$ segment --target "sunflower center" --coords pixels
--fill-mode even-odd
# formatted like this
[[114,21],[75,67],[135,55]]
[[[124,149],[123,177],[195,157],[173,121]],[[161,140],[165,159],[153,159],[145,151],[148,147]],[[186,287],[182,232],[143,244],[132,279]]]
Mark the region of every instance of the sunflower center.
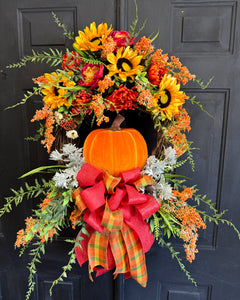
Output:
[[97,45],[101,45],[102,44],[100,38],[101,37],[97,37],[93,38],[90,42],[93,43]]
[[[59,89],[54,86],[54,90],[53,91],[55,95],[56,96],[60,96]],[[63,82],[59,82],[59,86],[63,87],[64,86]]]
[[160,108],[165,108],[170,104],[171,100],[171,93],[166,89],[164,89],[164,91],[165,93],[159,97],[158,102],[158,106],[159,104]]
[[118,58],[117,67],[119,70],[121,69],[124,72],[129,72],[132,68],[132,64],[128,59],[124,58],[120,58],[119,60]]

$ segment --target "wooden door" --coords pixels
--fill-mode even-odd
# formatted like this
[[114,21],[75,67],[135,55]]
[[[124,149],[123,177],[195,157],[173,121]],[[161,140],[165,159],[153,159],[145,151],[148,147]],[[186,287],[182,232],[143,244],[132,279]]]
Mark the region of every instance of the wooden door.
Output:
[[[188,166],[182,169],[182,173],[192,177],[192,182],[197,183],[202,193],[215,201],[218,209],[229,209],[227,217],[240,227],[239,215],[240,207],[238,199],[239,170],[240,164],[239,151],[240,145],[239,132],[240,126],[238,93],[239,71],[239,25],[240,21],[238,1],[202,1],[138,0],[139,21],[148,20],[142,34],[160,31],[159,36],[155,42],[155,46],[172,55],[179,56],[181,61],[194,73],[205,82],[214,75],[214,80],[206,90],[201,90],[196,83],[185,87],[186,93],[197,96],[208,112],[214,115],[214,119],[207,116],[197,107],[189,107],[192,118],[192,130],[188,138],[202,150],[193,152],[197,167],[193,174]],[[24,69],[5,70],[4,66],[30,54],[32,49],[36,51],[46,50],[50,47],[60,50],[70,46],[69,41],[63,37],[61,31],[53,21],[51,11],[55,12],[58,16],[75,34],[93,21],[111,23],[115,29],[127,30],[135,15],[134,1],[118,0],[89,0],[47,1],[13,0],[0,2],[0,34],[1,38],[0,57],[0,161],[1,199],[8,195],[11,187],[16,188],[23,183],[16,178],[28,170],[48,163],[48,159],[40,145],[24,141],[24,137],[32,135],[35,127],[29,122],[40,101],[36,97],[30,104],[3,113],[3,108],[17,102],[27,90],[31,90],[32,86],[31,78],[50,70],[49,66],[30,64]],[[147,288],[144,289],[131,279],[125,280],[120,275],[115,282],[111,273],[103,275],[91,283],[88,277],[87,264],[81,269],[77,264],[66,280],[58,285],[54,290],[54,295],[50,297],[48,291],[52,281],[57,278],[61,271],[61,267],[67,260],[68,246],[63,242],[64,236],[49,246],[46,255],[35,276],[36,286],[32,299],[44,300],[49,299],[81,299],[128,300],[132,299],[189,300],[238,300],[240,291],[240,261],[239,254],[240,244],[235,233],[230,228],[221,225],[217,227],[211,225],[199,238],[199,253],[195,261],[191,265],[186,262],[186,266],[198,283],[198,287],[194,287],[180,270],[176,262],[171,259],[168,249],[160,248],[156,243],[146,256],[149,279]],[[25,267],[28,260],[27,255],[20,258],[14,248],[16,231],[24,226],[24,219],[28,216],[34,203],[28,201],[0,220],[0,300],[23,299],[27,288],[27,271]],[[148,140],[149,148],[153,147],[153,131],[150,123],[144,124],[136,118],[127,121],[137,126]],[[181,251],[181,245],[176,241],[172,241],[177,250]]]

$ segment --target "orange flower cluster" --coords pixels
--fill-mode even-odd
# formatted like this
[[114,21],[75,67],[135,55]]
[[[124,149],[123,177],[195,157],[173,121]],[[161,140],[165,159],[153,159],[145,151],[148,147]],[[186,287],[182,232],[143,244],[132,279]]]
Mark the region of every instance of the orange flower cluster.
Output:
[[81,214],[81,212],[76,206],[75,208],[72,212],[70,216],[70,220],[72,223],[72,228],[75,229],[77,228],[75,227],[80,218]]
[[[53,229],[49,229],[47,233],[48,238],[50,238],[54,236],[55,233],[56,235],[56,228],[51,228]],[[45,235],[40,235],[40,240],[43,244],[46,240],[46,236]],[[42,230],[40,228],[39,233],[41,234]]]
[[154,101],[154,99],[151,93],[148,89],[144,89],[144,87],[139,93],[138,98],[137,96],[137,101],[139,104],[144,106],[149,109],[155,106]]
[[139,56],[140,55],[145,56],[153,52],[154,50],[150,39],[149,39],[144,36],[143,37],[139,39],[135,46],[135,50]]
[[32,78],[33,82],[36,84],[41,84],[39,85],[43,84],[47,84],[48,82],[46,78],[44,77],[46,76],[41,75],[43,76],[40,76],[36,78]]
[[191,199],[193,194],[196,192],[196,191],[191,188],[186,188],[181,192],[177,190],[174,190],[172,191],[173,195],[175,198],[178,197],[180,203],[182,203],[186,201],[187,199]]
[[[47,196],[40,205],[42,211],[43,211],[49,206],[50,202],[54,200],[54,198],[49,198],[50,193],[47,193]],[[56,206],[56,203],[55,204]]]
[[162,71],[164,69],[170,71],[168,72],[174,74],[174,77],[177,78],[178,82],[180,82],[181,81],[184,86],[188,81],[193,79],[194,77],[195,79],[195,75],[191,74],[186,66],[183,66],[178,57],[172,56],[170,58],[170,62],[169,59],[168,54],[162,54],[162,50],[161,49],[157,49],[153,55],[151,57],[151,65],[157,65],[158,69]]
[[107,56],[107,54],[113,53],[117,46],[117,44],[115,40],[114,41],[113,37],[109,36],[106,40],[103,41],[102,47],[102,51],[101,56],[102,58],[106,58]]
[[161,204],[161,208],[165,211],[169,213],[173,213],[181,222],[180,234],[180,238],[184,241],[184,245],[187,261],[191,262],[195,259],[195,255],[198,251],[196,247],[197,237],[198,239],[198,232],[197,234],[198,229],[205,229],[206,226],[202,219],[200,215],[196,210],[196,209],[187,205],[186,200],[190,199],[196,191],[191,188],[185,188],[183,191],[173,190],[173,197],[168,203],[164,203],[160,198]]
[[179,113],[176,117],[176,121],[168,127],[164,131],[166,135],[172,142],[173,145],[175,150],[178,157],[181,155],[188,149],[189,145],[185,134],[180,131],[188,131],[191,129],[190,124],[190,117],[187,112],[184,108],[182,108]]
[[[174,76],[185,85],[188,81],[193,79],[194,77],[195,79],[195,75],[190,74],[190,73],[187,67],[186,66],[182,66],[182,63],[178,60],[180,59],[174,56],[171,56],[170,58],[171,62],[168,63],[168,69],[174,71]],[[177,68],[179,71],[180,72],[175,72],[176,70]]]
[[[39,223],[39,220],[35,219],[31,218],[33,217],[29,217],[25,219],[26,228],[24,229],[26,230],[22,229],[17,232],[17,238],[15,244],[16,247],[19,247],[25,245],[27,242],[32,240],[36,234],[39,234],[39,238],[42,243],[44,243],[46,240],[46,236],[43,234],[41,234],[43,230],[40,226],[37,230],[32,228],[37,224]],[[56,234],[56,228],[51,228],[53,229],[49,229],[47,233],[47,238],[49,238],[53,237],[54,234]],[[45,202],[45,208],[43,208],[44,210],[47,206],[47,204]],[[49,201],[53,199],[48,199]]]
[[101,79],[98,83],[98,91],[99,89],[100,93],[104,93],[108,88],[114,85],[114,81],[110,79],[112,78],[109,76],[105,76],[102,81]]
[[[31,217],[27,217],[25,220],[25,224],[26,226],[25,230],[23,229],[19,230],[17,233],[17,238],[15,244],[16,247],[19,247],[26,244],[28,242],[26,241],[31,241],[36,233],[35,231],[33,234],[32,228],[34,225],[38,223],[39,222]],[[28,239],[27,237],[28,235]]]
[[180,234],[181,239],[185,242],[184,245],[187,261],[191,262],[195,259],[195,255],[198,251],[196,248],[196,244],[198,236],[197,230],[201,228],[205,230],[206,226],[198,212],[197,212],[195,208],[187,206],[182,206],[176,214],[176,216],[180,219],[182,224],[181,227],[181,236]]
[[163,50],[161,49],[157,49],[151,56],[151,64],[157,65],[160,68],[165,68],[168,64],[168,58],[169,60],[168,54],[162,54]]
[[109,122],[109,117],[106,117],[104,114],[105,106],[102,99],[101,95],[97,94],[98,95],[93,95],[92,100],[93,98],[93,100],[90,105],[90,107],[94,112],[97,118],[97,125],[99,126],[103,121],[108,122]]
[[46,119],[45,124],[45,131],[44,136],[45,134],[45,139],[40,142],[47,148],[47,152],[50,153],[51,148],[55,138],[52,134],[54,127],[55,120],[53,111],[52,110],[49,106],[45,105],[44,106],[41,110],[37,110],[31,121],[32,122]]

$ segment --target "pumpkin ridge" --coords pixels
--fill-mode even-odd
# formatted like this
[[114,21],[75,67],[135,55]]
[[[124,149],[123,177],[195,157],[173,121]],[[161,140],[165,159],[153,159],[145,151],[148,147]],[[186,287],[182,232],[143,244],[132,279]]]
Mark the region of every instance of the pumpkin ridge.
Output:
[[[94,146],[93,148],[93,146],[95,142],[96,138],[97,140],[98,135],[95,135],[93,139],[89,148],[90,148],[89,155],[88,153],[89,157],[89,161],[91,162],[92,165],[92,154]],[[94,158],[93,159],[94,161]]]
[[[114,147],[113,148],[114,136],[114,131],[109,130],[108,133],[108,138],[109,138],[111,142],[109,143],[111,147],[111,153],[113,153]],[[114,156],[109,155],[111,156],[109,158],[111,161],[111,167],[112,165],[114,170],[115,169],[115,165]]]
[[138,156],[137,145],[132,133],[130,132],[128,131],[130,130],[125,130],[127,131],[123,131],[126,133],[130,136],[133,142],[134,146],[134,150],[131,151],[136,155],[134,155],[135,159],[135,166],[139,165],[138,164]]

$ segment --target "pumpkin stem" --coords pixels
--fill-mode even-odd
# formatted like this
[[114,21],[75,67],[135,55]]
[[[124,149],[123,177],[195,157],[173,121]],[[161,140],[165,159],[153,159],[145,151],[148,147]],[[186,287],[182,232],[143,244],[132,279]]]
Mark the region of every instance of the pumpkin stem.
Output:
[[109,130],[116,131],[121,131],[121,127],[120,126],[121,124],[125,119],[122,115],[118,114],[115,118],[110,128],[109,129]]

